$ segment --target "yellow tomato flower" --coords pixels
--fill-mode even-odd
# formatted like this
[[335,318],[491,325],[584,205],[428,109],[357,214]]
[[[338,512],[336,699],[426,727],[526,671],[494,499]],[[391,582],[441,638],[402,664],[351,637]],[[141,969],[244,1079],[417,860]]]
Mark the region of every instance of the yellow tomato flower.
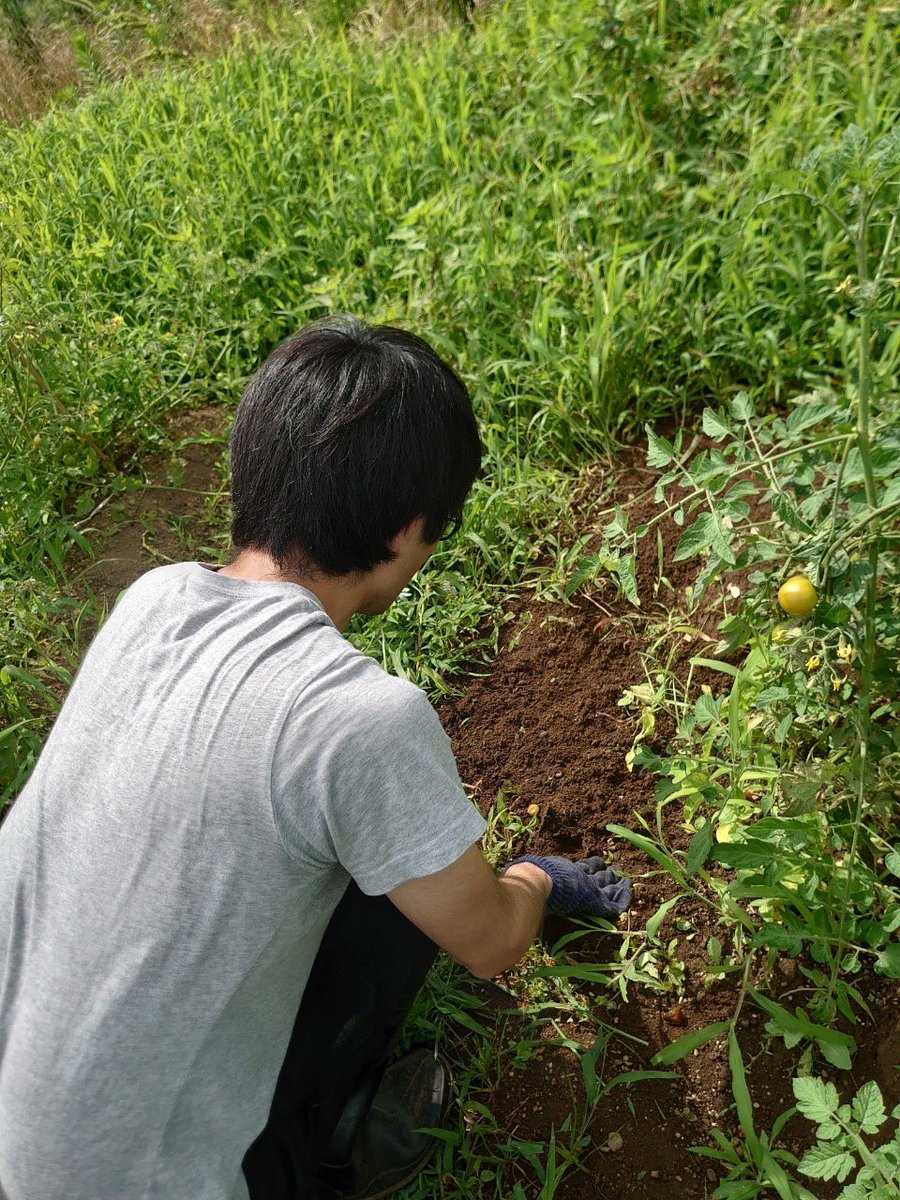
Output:
[[839,690],[842,682],[839,676],[832,676],[832,688],[835,692]]
[[850,662],[853,656],[853,647],[849,644],[842,641],[837,650],[837,656],[845,662]]
[[783,640],[786,632],[782,626],[777,626],[772,633],[772,642],[779,642]]
[[807,671],[811,672],[817,669],[821,664],[821,658],[817,655],[812,655],[806,662],[805,666]]

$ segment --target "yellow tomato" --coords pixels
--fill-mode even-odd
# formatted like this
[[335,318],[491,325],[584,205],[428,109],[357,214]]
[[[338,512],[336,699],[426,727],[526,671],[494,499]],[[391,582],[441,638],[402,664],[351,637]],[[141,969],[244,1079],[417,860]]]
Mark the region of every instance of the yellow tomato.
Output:
[[802,575],[795,575],[790,578],[782,585],[777,594],[778,601],[784,611],[793,616],[804,618],[809,616],[817,605],[818,598],[815,588],[809,579]]

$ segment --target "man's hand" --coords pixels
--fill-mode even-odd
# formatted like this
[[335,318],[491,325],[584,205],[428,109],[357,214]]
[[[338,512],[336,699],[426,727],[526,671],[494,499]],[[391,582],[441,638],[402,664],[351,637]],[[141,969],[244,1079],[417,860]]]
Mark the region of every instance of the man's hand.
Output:
[[512,861],[508,866],[524,863],[531,863],[543,869],[554,883],[547,902],[547,911],[555,914],[566,915],[579,914],[599,917],[614,921],[631,905],[632,889],[630,880],[621,876],[613,869],[607,869],[602,858],[595,856],[575,862],[560,856],[525,856]]
[[574,863],[565,858],[525,856],[507,865],[500,876],[489,866],[476,843],[450,866],[433,874],[409,881],[388,892],[389,899],[421,930],[476,976],[489,979],[517,963],[537,936],[546,912],[592,914],[614,920],[631,902],[631,882],[605,867],[602,859],[594,857]]

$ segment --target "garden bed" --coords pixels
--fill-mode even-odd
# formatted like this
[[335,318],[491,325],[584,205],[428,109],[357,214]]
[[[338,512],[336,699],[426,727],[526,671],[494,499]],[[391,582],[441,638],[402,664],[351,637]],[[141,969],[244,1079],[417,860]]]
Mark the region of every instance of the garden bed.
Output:
[[[519,621],[508,627],[503,649],[488,676],[473,679],[460,697],[439,706],[463,779],[485,812],[503,792],[507,806],[526,822],[529,805],[540,811],[527,852],[580,857],[600,853],[635,879],[635,901],[621,928],[640,930],[663,903],[681,892],[675,881],[637,848],[607,832],[609,824],[637,828],[636,815],[656,828],[655,776],[625,763],[635,737],[635,714],[619,703],[626,688],[644,682],[645,617],[638,615],[608,587],[577,598],[571,605],[523,607]],[[689,1145],[710,1145],[709,1129],[719,1128],[730,1138],[741,1136],[734,1110],[725,1035],[706,1043],[674,1065],[674,1080],[651,1079],[614,1088],[597,1104],[578,1169],[567,1175],[555,1195],[565,1200],[659,1197],[676,1185],[684,1196],[701,1197],[714,1191],[718,1165],[689,1151]],[[670,960],[661,954],[659,990],[629,981],[625,1000],[601,987],[588,985],[613,1033],[596,1067],[604,1079],[649,1067],[654,1054],[691,1030],[732,1018],[740,990],[739,972],[707,983],[709,938],[729,944],[729,934],[712,908],[686,897],[667,912],[659,931],[662,947],[677,938]],[[573,1050],[549,1044],[482,1099],[506,1135],[544,1143],[586,1102],[582,1071]],[[896,982],[870,973],[855,980],[875,1016],[851,1028],[859,1046],[850,1074],[824,1068],[843,1094],[874,1078],[889,1109],[900,1100],[900,1025]],[[791,1051],[764,1032],[765,1014],[747,1002],[738,1023],[757,1129],[765,1130],[795,1102],[791,1084],[803,1046]],[[723,609],[721,594],[692,622],[695,634],[676,633],[675,671],[684,679],[690,656],[703,653]],[[569,944],[559,962],[615,963],[620,938],[613,934],[591,934]],[[764,990],[791,1005],[801,1002],[797,961],[783,955],[766,978]],[[621,502],[631,499],[634,524],[655,512],[644,476],[627,471],[617,484]],[[661,829],[669,849],[686,850],[690,837],[677,804],[662,809]],[[657,561],[656,548],[644,542],[637,580],[650,612]],[[796,1115],[778,1143],[799,1155],[811,1144],[812,1125]],[[673,565],[662,603],[671,606],[697,569],[685,561]],[[558,1027],[564,1036],[589,1048],[597,1027],[566,1023]],[[550,948],[572,925],[550,917],[543,938]],[[648,743],[664,751],[672,726],[660,720]],[[669,565],[678,530],[669,524],[664,533],[664,561]],[[692,684],[717,686],[714,674],[695,671]],[[835,1194],[828,1184],[819,1184],[822,1196]]]

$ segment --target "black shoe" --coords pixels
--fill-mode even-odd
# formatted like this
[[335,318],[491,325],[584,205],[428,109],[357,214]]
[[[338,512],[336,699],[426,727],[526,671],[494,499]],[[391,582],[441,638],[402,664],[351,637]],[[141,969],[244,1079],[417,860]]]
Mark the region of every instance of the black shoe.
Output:
[[440,1127],[446,1116],[450,1099],[450,1071],[445,1061],[426,1047],[409,1052],[385,1068],[370,1108],[357,1133],[348,1161],[342,1164],[323,1162],[317,1178],[329,1200],[379,1200],[392,1194],[411,1182],[427,1164],[436,1150],[439,1139],[431,1134],[414,1131],[421,1127]]

